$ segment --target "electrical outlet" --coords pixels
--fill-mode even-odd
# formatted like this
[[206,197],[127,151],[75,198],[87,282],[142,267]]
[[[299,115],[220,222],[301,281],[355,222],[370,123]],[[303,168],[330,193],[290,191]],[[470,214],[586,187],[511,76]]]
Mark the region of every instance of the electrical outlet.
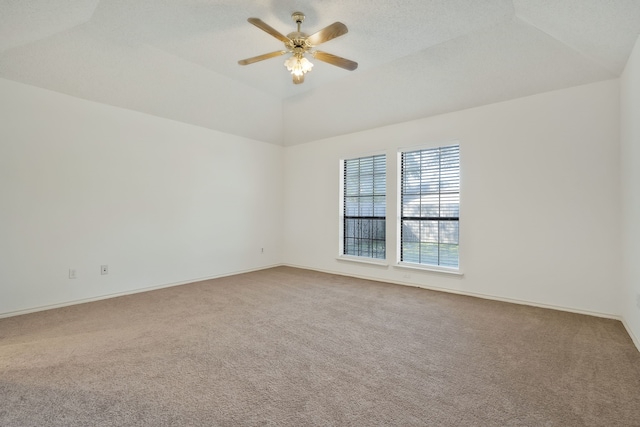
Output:
[[107,275],[108,273],[108,265],[101,265],[101,275]]
[[638,309],[640,309],[640,293],[637,293],[636,296],[636,304]]
[[76,279],[77,277],[76,269],[69,269],[69,279]]

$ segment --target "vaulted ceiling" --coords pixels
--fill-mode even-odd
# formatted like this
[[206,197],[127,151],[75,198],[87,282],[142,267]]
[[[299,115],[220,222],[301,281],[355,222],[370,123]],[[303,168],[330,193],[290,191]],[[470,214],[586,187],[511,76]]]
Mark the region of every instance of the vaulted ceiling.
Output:
[[[378,126],[618,77],[640,33],[640,0],[179,0],[3,0],[0,4],[0,77],[90,100],[273,143],[291,145]],[[359,62],[358,69],[351,72],[310,58],[315,66],[301,85],[293,85],[283,64],[286,55],[242,67],[237,60],[282,49],[282,42],[248,23],[247,17],[258,17],[283,34],[296,30],[290,14],[298,9],[307,15],[301,30],[310,34],[338,20],[346,24],[350,32],[322,45],[322,50]]]

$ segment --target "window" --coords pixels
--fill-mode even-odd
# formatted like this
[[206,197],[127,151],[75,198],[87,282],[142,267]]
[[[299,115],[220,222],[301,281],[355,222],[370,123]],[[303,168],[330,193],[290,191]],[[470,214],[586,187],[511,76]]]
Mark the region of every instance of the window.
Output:
[[386,259],[386,155],[377,155],[366,157],[344,160],[343,165],[343,255],[349,255],[382,259]]
[[459,145],[405,152],[401,153],[401,194],[400,261],[405,262],[454,268],[459,267],[459,225],[460,179]]

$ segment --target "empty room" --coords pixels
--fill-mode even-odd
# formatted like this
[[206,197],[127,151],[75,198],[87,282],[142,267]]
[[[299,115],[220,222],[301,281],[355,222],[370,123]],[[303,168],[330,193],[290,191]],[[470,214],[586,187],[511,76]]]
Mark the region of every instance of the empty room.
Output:
[[0,0],[0,426],[640,426],[640,0],[376,0],[355,2],[296,0]]

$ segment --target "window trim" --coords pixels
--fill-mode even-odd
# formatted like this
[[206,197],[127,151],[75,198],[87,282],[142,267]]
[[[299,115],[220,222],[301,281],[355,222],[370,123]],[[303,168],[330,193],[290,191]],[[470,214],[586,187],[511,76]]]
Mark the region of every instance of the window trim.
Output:
[[460,268],[460,261],[458,268],[447,267],[432,265],[413,263],[399,261],[393,266],[394,268],[405,269],[419,270],[438,273],[454,275],[459,276],[463,276],[464,272]]
[[[392,267],[420,270],[448,274],[459,275],[463,275],[462,227],[462,207],[463,203],[462,190],[462,145],[460,141],[455,139],[444,141],[434,141],[417,145],[401,147],[397,149],[396,160],[397,164],[396,175],[396,230],[396,262]],[[402,154],[408,152],[434,149],[443,147],[447,147],[457,145],[459,149],[460,173],[460,179],[458,225],[458,267],[453,267],[409,262],[405,261],[401,261],[402,247]]]
[[372,265],[386,268],[390,266],[388,262],[387,259],[371,258],[367,257],[350,255],[345,255],[343,254],[336,257],[336,260],[341,261],[352,262]]
[[[389,183],[388,179],[389,165],[389,156],[386,150],[363,153],[356,153],[349,155],[342,156],[339,161],[339,200],[338,207],[339,213],[338,230],[339,228],[338,239],[339,242],[337,260],[342,261],[349,261],[388,267],[389,254],[387,240],[388,235],[389,219],[388,211],[389,203]],[[346,161],[362,158],[378,156],[381,155],[385,157],[385,228],[385,258],[377,258],[362,256],[344,254],[344,205],[345,201],[344,194],[344,169]]]

